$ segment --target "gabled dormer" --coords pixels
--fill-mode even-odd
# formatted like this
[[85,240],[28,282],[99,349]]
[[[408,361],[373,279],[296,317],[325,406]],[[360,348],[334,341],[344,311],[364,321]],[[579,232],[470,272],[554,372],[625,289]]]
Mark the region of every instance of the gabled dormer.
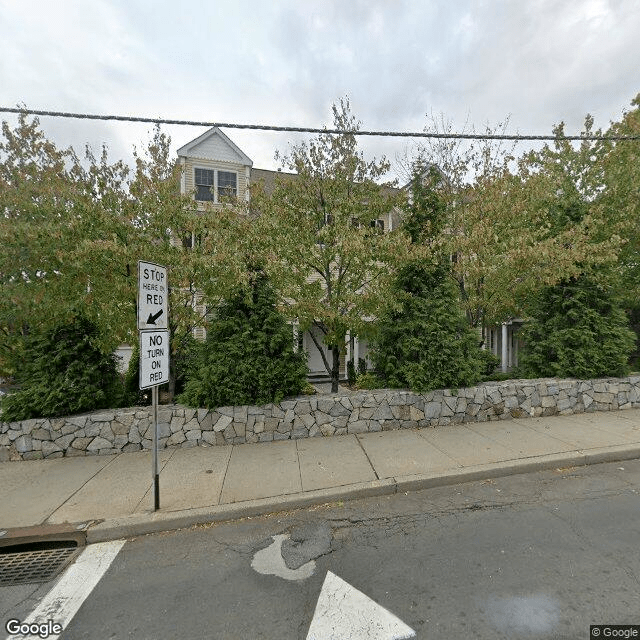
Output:
[[252,161],[236,144],[217,127],[213,127],[178,150],[179,161],[183,169],[182,173],[181,192],[191,195],[204,206],[208,202],[218,206],[224,196],[232,196],[242,200],[248,200],[248,190]]

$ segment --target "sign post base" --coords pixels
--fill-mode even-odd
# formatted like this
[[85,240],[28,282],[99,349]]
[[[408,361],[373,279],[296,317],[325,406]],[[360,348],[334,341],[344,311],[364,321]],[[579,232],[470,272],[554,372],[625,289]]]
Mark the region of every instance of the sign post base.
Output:
[[152,474],[154,489],[154,511],[158,511],[160,507],[159,494],[158,456],[158,439],[157,418],[158,396],[158,386],[153,386],[152,389],[153,419],[152,428]]

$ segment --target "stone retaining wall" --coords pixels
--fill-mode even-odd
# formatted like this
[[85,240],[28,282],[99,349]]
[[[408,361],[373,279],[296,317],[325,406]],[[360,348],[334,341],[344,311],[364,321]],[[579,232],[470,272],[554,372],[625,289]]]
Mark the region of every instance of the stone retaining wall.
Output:
[[[218,445],[337,435],[505,419],[516,417],[546,416],[640,407],[640,375],[621,379],[577,380],[541,379],[483,383],[476,387],[453,390],[439,390],[421,394],[397,390],[360,391],[342,395],[303,396],[264,406],[220,407],[216,410],[192,409],[177,405],[160,406],[158,412],[159,447],[191,447],[199,444]],[[0,423],[0,461],[106,454],[151,448],[151,408],[135,407],[53,419],[34,419],[11,423]]]

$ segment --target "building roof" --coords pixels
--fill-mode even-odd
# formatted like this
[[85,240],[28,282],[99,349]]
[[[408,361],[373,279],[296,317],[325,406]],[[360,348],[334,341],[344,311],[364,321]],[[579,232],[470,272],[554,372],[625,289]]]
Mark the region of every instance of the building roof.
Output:
[[285,181],[295,180],[298,174],[280,171],[276,171],[253,168],[251,170],[250,178],[252,183],[262,183],[266,194],[271,194],[276,186],[276,181],[279,179]]
[[214,137],[218,137],[239,156],[242,163],[251,166],[253,165],[252,160],[225,134],[217,127],[213,127],[200,136],[178,149],[177,155],[185,157],[193,156],[196,148]]

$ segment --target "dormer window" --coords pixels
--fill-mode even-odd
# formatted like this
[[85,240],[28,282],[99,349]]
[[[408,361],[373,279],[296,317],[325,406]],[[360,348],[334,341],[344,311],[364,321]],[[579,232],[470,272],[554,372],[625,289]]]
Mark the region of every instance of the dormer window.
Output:
[[235,198],[237,195],[237,172],[232,172],[213,169],[195,168],[195,199],[198,201],[220,202],[224,197],[231,197]]
[[195,182],[196,190],[195,199],[199,201],[214,201],[214,193],[212,189],[214,185],[214,170],[195,168]]
[[219,200],[224,197],[231,197],[235,198],[237,194],[237,174],[234,172],[218,171],[218,198]]

